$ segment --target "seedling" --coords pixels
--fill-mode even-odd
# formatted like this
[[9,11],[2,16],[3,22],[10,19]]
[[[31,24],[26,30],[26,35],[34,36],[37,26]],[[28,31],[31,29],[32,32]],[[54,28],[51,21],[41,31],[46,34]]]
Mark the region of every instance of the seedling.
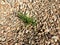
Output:
[[18,12],[18,17],[26,24],[32,24],[33,26],[36,25],[36,20],[33,19],[33,18],[25,16],[28,14],[24,13],[24,14],[20,12]]

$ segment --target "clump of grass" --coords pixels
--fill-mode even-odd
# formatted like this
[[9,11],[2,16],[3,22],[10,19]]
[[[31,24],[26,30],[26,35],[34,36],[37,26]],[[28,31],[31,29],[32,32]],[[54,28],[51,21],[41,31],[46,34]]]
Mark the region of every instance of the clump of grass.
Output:
[[36,24],[36,20],[35,20],[32,18],[26,16],[27,14],[26,13],[24,14],[20,12],[18,12],[18,16],[24,23],[28,25],[28,24],[32,24],[34,27]]

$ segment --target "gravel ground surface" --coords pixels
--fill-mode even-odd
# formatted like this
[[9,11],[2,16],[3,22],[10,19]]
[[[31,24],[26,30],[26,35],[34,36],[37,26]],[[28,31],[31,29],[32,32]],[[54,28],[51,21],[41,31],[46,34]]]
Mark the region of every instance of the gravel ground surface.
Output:
[[[60,0],[0,0],[0,45],[60,45]],[[26,26],[24,24],[22,20],[21,20],[17,17],[17,13],[15,13],[19,11],[24,13],[28,13],[30,17],[34,17],[37,21],[37,25],[35,26],[30,25]]]

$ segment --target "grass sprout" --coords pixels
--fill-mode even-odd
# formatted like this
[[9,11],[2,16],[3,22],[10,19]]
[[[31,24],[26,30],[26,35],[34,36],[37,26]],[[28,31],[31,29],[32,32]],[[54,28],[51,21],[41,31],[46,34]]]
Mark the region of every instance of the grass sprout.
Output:
[[36,20],[33,19],[33,18],[25,16],[28,14],[24,13],[24,14],[20,12],[18,12],[18,17],[26,24],[32,24],[33,26],[36,25]]

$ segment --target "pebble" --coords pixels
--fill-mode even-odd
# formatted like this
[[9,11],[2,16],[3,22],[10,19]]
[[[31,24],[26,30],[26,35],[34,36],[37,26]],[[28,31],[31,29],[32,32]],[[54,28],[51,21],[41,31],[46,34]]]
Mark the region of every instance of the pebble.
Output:
[[6,30],[10,30],[10,26],[9,28],[8,26]]
[[54,36],[51,38],[55,40],[55,42],[57,42],[58,38],[59,40],[58,36]]
[[30,31],[26,30],[26,34],[27,33]]
[[50,30],[51,29],[46,29],[45,31],[47,34]]
[[59,7],[60,9],[60,4]]
[[58,39],[58,36],[53,36],[52,38],[54,39]]
[[16,42],[15,45],[18,45]]
[[33,2],[33,0],[28,0],[31,2]]
[[2,1],[1,4],[5,4],[6,3]]
[[5,41],[7,39],[4,37],[0,37],[0,41]]
[[57,0],[56,1],[57,3]]

